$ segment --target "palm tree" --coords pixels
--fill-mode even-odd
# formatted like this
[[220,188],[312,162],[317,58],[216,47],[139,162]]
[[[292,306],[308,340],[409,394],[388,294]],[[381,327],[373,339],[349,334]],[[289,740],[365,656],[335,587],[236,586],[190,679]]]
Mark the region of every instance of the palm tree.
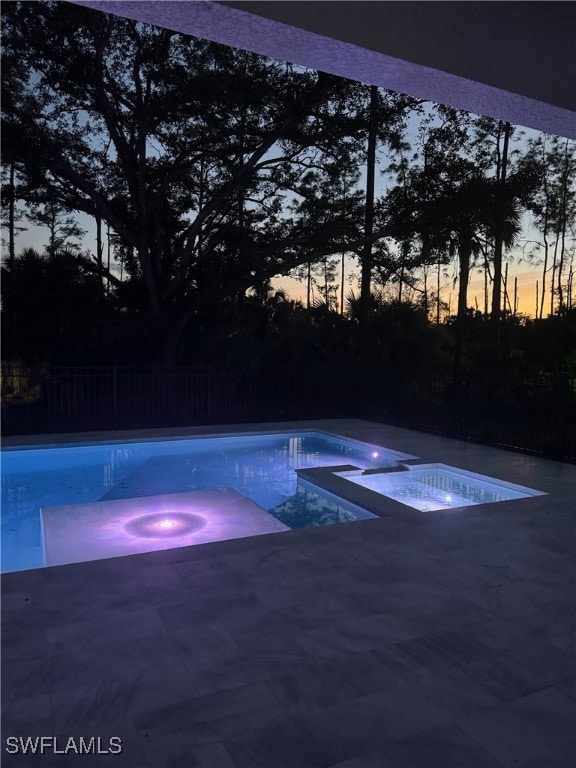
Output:
[[494,327],[499,328],[501,313],[502,279],[502,263],[503,251],[510,248],[516,243],[520,230],[521,213],[519,199],[520,195],[517,186],[513,180],[506,185],[495,180],[491,180],[487,192],[485,219],[488,232],[494,240],[494,250],[493,254],[494,274],[491,313],[491,321]]
[[88,257],[64,250],[40,253],[31,248],[27,248],[14,258],[14,263],[2,268],[3,347],[6,358],[17,358],[32,362],[73,364],[90,355],[91,351],[97,354],[104,342],[103,328],[107,317],[107,311],[102,295],[100,281],[94,273],[95,267]]
[[479,249],[477,234],[484,223],[486,199],[485,181],[481,176],[473,175],[459,183],[445,189],[444,193],[428,204],[421,219],[421,228],[430,243],[439,247],[442,243],[448,244],[450,257],[457,253],[459,270],[458,299],[455,332],[454,367],[455,376],[459,376],[467,311],[467,295],[472,257],[477,254]]

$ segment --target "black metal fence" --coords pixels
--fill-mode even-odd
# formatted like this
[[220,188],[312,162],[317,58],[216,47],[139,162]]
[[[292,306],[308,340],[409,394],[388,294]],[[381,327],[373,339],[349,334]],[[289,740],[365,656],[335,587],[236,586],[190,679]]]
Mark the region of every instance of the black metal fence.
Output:
[[278,370],[269,370],[263,373],[231,369],[179,368],[175,369],[118,367],[82,368],[50,368],[39,371],[8,368],[4,366],[2,370],[2,409],[4,434],[21,434],[186,425],[299,418],[300,414],[294,406],[302,400],[299,393],[299,376]]
[[372,402],[369,413],[371,417],[388,423],[505,448],[510,448],[556,459],[576,463],[576,378],[565,374],[526,379],[495,378],[455,381],[449,377],[432,377],[414,380],[388,400],[384,399],[380,408],[376,411]]
[[226,368],[135,368],[123,367],[26,369],[2,366],[2,428],[4,435],[102,430],[337,417],[361,417],[430,432],[521,450],[565,461],[576,462],[576,380],[564,374],[533,379],[479,379],[455,382],[449,375],[401,382],[397,377],[382,380],[353,371],[295,371],[272,368],[254,371]]

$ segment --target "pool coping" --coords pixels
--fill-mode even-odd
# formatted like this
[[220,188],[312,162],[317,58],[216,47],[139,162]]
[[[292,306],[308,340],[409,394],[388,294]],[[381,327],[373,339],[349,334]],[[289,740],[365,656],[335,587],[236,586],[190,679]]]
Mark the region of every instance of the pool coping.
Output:
[[[306,426],[294,428],[283,422],[278,427],[265,422],[262,429],[253,424],[228,425],[217,427],[204,426],[198,427],[164,428],[98,432],[62,433],[10,436],[1,440],[0,450],[32,450],[42,447],[86,447],[92,445],[111,445],[125,443],[174,441],[187,439],[232,438],[314,433],[327,437],[344,439],[354,444],[365,446],[371,443],[353,437],[340,435],[336,432],[320,427],[308,426],[319,422],[299,422],[291,422],[297,425],[304,424]],[[404,452],[386,448],[399,461],[421,460],[416,456]]]

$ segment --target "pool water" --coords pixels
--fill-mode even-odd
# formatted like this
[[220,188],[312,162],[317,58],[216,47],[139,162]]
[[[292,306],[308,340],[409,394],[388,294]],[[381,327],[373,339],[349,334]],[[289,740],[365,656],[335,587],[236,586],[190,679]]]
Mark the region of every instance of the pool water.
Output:
[[351,465],[361,468],[393,466],[408,455],[318,432],[267,434],[154,441],[6,450],[2,452],[2,572],[46,566],[40,510],[57,508],[60,519],[62,507],[82,507],[95,503],[145,498],[212,489],[234,489],[290,527],[302,527],[326,524],[350,518],[327,511],[330,505],[299,492],[296,469],[310,467]]
[[425,512],[519,499],[544,494],[540,491],[441,464],[409,466],[407,471],[394,471],[387,473],[363,474],[361,470],[337,473],[337,475],[349,481],[413,508]]
[[300,478],[295,493],[269,512],[290,529],[296,529],[327,525],[364,519],[372,519],[378,516],[324,490],[321,490]]

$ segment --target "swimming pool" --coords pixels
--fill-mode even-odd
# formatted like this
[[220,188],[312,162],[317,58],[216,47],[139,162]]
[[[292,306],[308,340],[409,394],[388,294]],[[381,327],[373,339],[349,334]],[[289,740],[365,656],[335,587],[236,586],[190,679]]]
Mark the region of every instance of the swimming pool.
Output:
[[364,473],[361,469],[334,473],[339,477],[364,488],[423,512],[428,512],[524,498],[531,496],[546,495],[541,491],[508,482],[440,463],[406,466],[404,471]]
[[[394,466],[398,461],[414,457],[376,446],[315,431],[311,432],[261,434],[100,444],[36,447],[2,451],[2,573],[48,565],[178,546],[205,540],[210,541],[255,533],[358,519],[359,511],[342,501],[341,508],[350,510],[350,514],[328,514],[329,505],[301,492],[295,470],[308,467],[352,465],[361,468]],[[45,542],[55,559],[47,562]],[[266,521],[261,511],[274,518]],[[120,539],[124,540],[123,549],[118,549]]]

